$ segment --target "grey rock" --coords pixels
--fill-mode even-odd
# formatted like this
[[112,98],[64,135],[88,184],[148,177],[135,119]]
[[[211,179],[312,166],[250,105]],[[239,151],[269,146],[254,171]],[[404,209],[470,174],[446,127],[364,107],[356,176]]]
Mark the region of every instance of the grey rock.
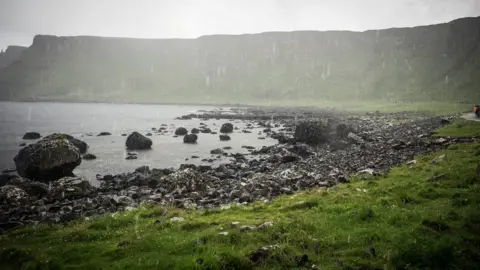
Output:
[[27,132],[23,135],[22,139],[27,140],[33,140],[41,138],[41,135],[37,132]]
[[187,129],[183,127],[180,127],[175,130],[175,135],[179,136],[183,136],[188,134],[188,133]]
[[28,204],[30,200],[30,196],[23,190],[17,187],[10,185],[7,185],[0,187],[0,202],[2,205],[17,206],[24,205]]
[[200,133],[200,130],[197,128],[192,128],[191,132],[192,134],[196,134]]
[[232,133],[234,128],[232,124],[230,123],[225,123],[221,126],[220,131],[222,133]]
[[134,200],[130,197],[126,196],[116,196],[116,195],[112,197],[112,199],[117,205],[126,206],[130,206],[134,204]]
[[89,153],[89,154],[84,155],[82,158],[86,160],[93,160],[97,158],[94,154]]
[[185,143],[189,144],[193,144],[197,143],[198,136],[195,134],[188,134],[184,136],[183,141]]
[[142,166],[137,168],[136,167],[135,172],[146,174],[144,173],[149,173],[150,171],[150,170],[149,166]]
[[126,145],[127,149],[131,150],[150,149],[152,145],[152,140],[148,138],[137,132],[133,132],[127,137],[126,141]]
[[211,133],[214,134],[210,128],[205,127],[201,129],[200,132],[203,133],[207,134]]
[[150,200],[157,201],[161,201],[163,197],[163,195],[161,194],[153,194],[155,195],[151,195],[148,197]]
[[229,141],[231,139],[230,136],[226,135],[219,135],[220,141]]
[[215,154],[215,155],[219,154],[223,154],[225,153],[222,149],[218,148],[213,150],[212,151],[211,149],[210,154]]

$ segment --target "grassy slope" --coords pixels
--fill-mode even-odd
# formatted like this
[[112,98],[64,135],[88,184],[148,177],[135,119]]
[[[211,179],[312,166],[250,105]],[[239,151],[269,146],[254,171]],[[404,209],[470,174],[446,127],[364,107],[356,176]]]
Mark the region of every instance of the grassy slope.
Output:
[[[213,210],[204,212],[188,211],[170,208],[146,207],[140,210],[72,224],[64,228],[47,226],[25,228],[10,233],[0,239],[0,269],[7,269],[140,269],[249,269],[255,266],[262,269],[300,268],[297,257],[307,253],[310,261],[322,269],[403,269],[407,264],[410,269],[420,268],[441,269],[475,269],[480,262],[480,212],[479,208],[480,176],[476,175],[475,169],[480,160],[480,143],[453,145],[443,151],[417,159],[417,164],[392,169],[387,176],[368,181],[358,180],[326,190],[315,190],[278,198],[269,203],[260,202],[244,207],[235,207],[229,210]],[[280,249],[274,251],[269,259],[258,265],[253,265],[248,258],[249,253],[266,245],[279,245]],[[246,225],[257,225],[273,220],[274,226],[268,229],[244,232],[230,226],[234,220]],[[176,216],[185,217],[185,222],[169,222],[170,218]],[[430,183],[425,179],[442,174],[446,176]],[[219,235],[220,227],[225,228],[229,235]],[[463,129],[458,129],[456,134],[463,136]],[[369,249],[375,248],[375,256]]]
[[470,136],[476,137],[480,137],[480,122],[469,121],[464,119],[455,119],[451,125],[445,126],[437,131],[436,136],[451,136],[472,137]]

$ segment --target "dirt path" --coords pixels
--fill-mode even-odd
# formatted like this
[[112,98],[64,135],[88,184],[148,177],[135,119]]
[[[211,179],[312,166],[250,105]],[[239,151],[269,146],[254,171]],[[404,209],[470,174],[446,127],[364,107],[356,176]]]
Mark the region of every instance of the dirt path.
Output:
[[466,119],[467,120],[475,121],[480,122],[480,118],[476,118],[475,114],[471,113],[467,113],[463,115],[462,114],[462,118]]

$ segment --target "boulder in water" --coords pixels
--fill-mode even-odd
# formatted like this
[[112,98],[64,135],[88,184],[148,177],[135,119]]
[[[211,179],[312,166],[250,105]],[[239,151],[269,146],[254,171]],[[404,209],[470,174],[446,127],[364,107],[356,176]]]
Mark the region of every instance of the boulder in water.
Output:
[[108,136],[112,134],[109,132],[102,132],[97,135],[98,136]]
[[188,134],[188,133],[187,129],[183,127],[180,127],[175,130],[175,135],[179,136],[183,136]]
[[185,143],[193,144],[197,142],[198,136],[195,134],[188,134],[184,136],[183,141]]
[[42,139],[44,140],[49,139],[47,140],[56,139],[65,139],[69,141],[76,147],[77,147],[81,154],[82,154],[86,153],[88,148],[88,144],[83,141],[80,140],[73,137],[73,136],[66,134],[58,133],[54,133],[50,135],[49,135]]
[[201,131],[197,128],[192,128],[191,133],[193,134],[197,134]]
[[220,141],[229,141],[231,139],[230,136],[222,134],[223,135],[219,135]]
[[221,148],[217,148],[217,149],[212,150],[211,149],[210,154],[216,154],[214,155],[223,154],[225,153]]
[[89,154],[84,155],[82,158],[85,160],[93,160],[97,158],[94,154],[89,153]]
[[234,128],[232,124],[230,123],[225,123],[221,126],[220,131],[222,133],[232,133]]
[[212,130],[209,128],[205,127],[200,131],[203,133],[212,133]]
[[152,145],[152,140],[135,131],[128,136],[126,141],[126,145],[127,149],[133,150],[150,149]]
[[33,140],[41,138],[41,135],[37,132],[26,132],[22,138],[22,139],[27,140]]
[[31,144],[20,150],[14,159],[18,174],[23,177],[39,181],[52,181],[67,176],[73,176],[73,171],[81,162],[80,150],[67,139],[59,139],[45,138],[36,143]]

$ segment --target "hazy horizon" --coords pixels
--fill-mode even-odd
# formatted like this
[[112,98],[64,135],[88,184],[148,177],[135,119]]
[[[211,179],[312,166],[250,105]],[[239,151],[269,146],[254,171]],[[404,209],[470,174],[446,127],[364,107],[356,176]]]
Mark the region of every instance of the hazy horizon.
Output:
[[367,0],[362,2],[350,0],[341,1],[325,0],[321,1],[307,0],[267,0],[259,2],[248,0],[241,1],[201,0],[165,0],[161,1],[145,0],[140,4],[129,0],[80,1],[62,0],[0,0],[0,48],[5,48],[9,45],[29,46],[36,34],[64,36],[95,36],[137,38],[195,38],[206,35],[225,34],[231,35],[278,31],[314,30],[318,31],[337,30],[360,31],[397,27],[410,27],[448,22],[459,18],[480,16],[480,0],[467,0],[460,2],[453,0],[413,0],[397,1]]

